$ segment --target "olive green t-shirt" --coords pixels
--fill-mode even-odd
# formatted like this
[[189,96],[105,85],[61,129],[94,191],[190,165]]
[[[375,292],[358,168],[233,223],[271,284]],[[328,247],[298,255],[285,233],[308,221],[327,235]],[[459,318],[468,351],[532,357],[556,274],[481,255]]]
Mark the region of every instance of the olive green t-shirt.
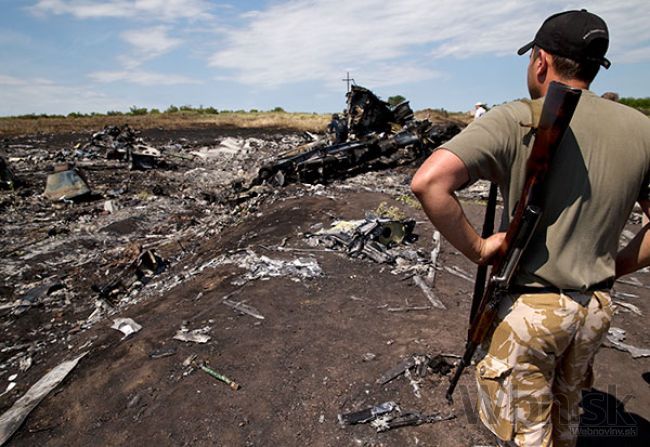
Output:
[[[514,282],[521,285],[542,286],[550,285],[567,289],[584,289],[614,277],[616,255],[620,235],[635,202],[641,198],[649,199],[648,182],[650,171],[650,119],[636,110],[602,98],[584,89],[571,123],[556,153],[545,183],[545,208],[539,225],[523,256]],[[479,179],[491,180],[499,185],[505,203],[501,229],[505,230],[523,188],[526,162],[534,141],[530,126],[532,120],[531,103],[516,101],[492,109],[443,146],[461,159],[469,170],[470,184]]]

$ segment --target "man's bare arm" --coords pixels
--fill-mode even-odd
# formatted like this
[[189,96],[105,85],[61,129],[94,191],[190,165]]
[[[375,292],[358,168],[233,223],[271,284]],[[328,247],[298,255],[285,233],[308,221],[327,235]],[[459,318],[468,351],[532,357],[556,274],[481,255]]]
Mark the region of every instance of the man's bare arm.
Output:
[[504,237],[504,233],[498,233],[487,239],[482,239],[469,222],[454,192],[469,181],[469,174],[465,165],[459,157],[444,148],[440,148],[433,153],[423,164],[416,173],[412,181],[411,187],[413,192],[421,203],[426,214],[437,229],[451,244],[472,261],[479,264],[486,263],[497,251]]
[[[635,237],[617,254],[616,261],[616,278],[631,273],[650,265],[650,223],[642,227]],[[643,212],[646,216],[650,217],[650,200],[639,201]]]

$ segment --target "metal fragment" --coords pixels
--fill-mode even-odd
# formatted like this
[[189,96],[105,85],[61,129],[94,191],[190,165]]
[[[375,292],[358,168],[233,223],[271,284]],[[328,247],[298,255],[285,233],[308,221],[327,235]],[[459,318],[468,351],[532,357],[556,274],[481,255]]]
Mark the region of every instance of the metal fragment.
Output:
[[37,382],[20,398],[16,401],[10,409],[0,416],[0,446],[8,441],[13,434],[20,426],[34,408],[74,369],[77,364],[88,352],[85,352],[73,359],[60,364],[45,375]]
[[341,425],[351,425],[355,424],[366,423],[383,414],[388,413],[398,408],[397,403],[390,401],[378,405],[364,409],[359,411],[341,414],[338,415],[338,420]]
[[607,346],[614,348],[621,351],[630,353],[633,358],[650,357],[650,349],[639,348],[623,342],[626,337],[626,331],[622,329],[611,326],[606,337],[608,342]]
[[222,303],[240,312],[261,320],[263,320],[264,316],[260,314],[257,309],[249,305],[239,302],[234,301],[224,298],[222,301]]

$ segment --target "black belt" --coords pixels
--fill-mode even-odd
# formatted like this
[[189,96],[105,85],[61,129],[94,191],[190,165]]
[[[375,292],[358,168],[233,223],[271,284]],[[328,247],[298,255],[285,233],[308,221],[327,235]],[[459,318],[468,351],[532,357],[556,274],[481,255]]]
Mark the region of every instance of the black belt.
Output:
[[579,293],[584,293],[598,291],[608,291],[613,287],[615,279],[611,278],[593,285],[586,289],[564,289],[553,286],[529,286],[513,285],[507,290],[512,293],[519,294],[544,293],[570,293],[574,292]]

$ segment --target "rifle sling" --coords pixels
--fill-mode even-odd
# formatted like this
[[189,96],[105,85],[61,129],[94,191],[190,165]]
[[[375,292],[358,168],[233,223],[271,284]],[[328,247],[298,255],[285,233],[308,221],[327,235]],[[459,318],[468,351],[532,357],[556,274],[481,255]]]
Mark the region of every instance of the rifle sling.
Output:
[[[481,236],[482,238],[486,238],[493,234],[497,200],[497,192],[498,188],[496,183],[491,183],[489,193]],[[487,265],[480,265],[477,270],[476,278],[475,282],[471,309],[469,317],[470,326],[473,321],[484,293],[486,279],[487,277]]]

